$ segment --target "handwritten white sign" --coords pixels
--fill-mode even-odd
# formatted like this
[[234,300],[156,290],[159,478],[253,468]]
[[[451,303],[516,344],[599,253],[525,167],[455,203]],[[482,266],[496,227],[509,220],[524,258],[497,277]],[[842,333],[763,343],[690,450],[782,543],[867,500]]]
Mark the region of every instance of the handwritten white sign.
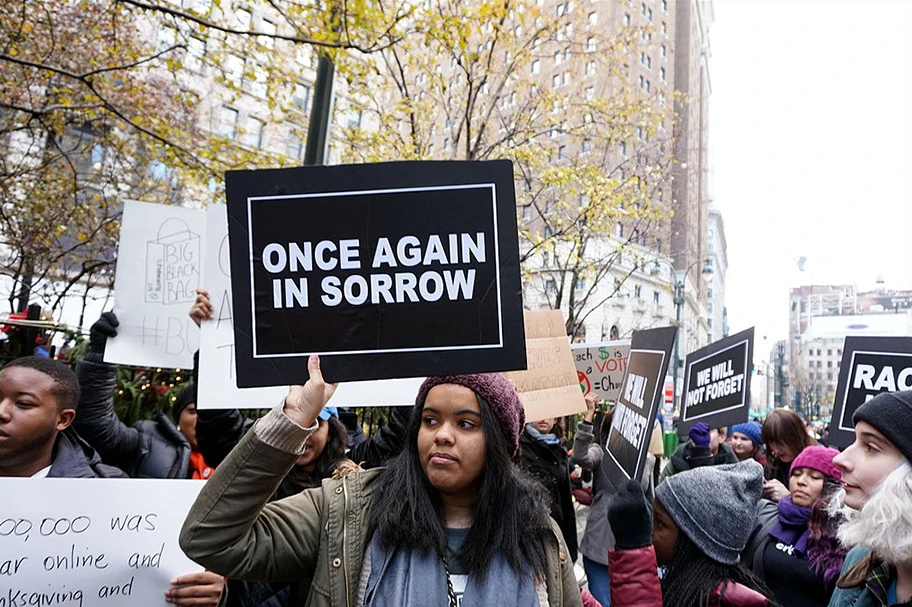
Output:
[[[207,209],[206,250],[204,258],[202,286],[208,290],[214,310],[214,319],[202,322],[200,344],[198,409],[249,408],[270,408],[281,402],[288,390],[287,386],[260,388],[237,388],[230,271],[227,209],[226,205],[212,205]],[[338,388],[330,404],[334,406],[392,406],[413,404],[423,378],[399,379],[342,383]]]
[[58,479],[0,478],[0,604],[4,607],[25,607],[35,605],[54,607],[167,607],[164,596],[174,576],[203,570],[185,556],[178,546],[179,530],[189,509],[203,485],[202,481],[110,479]]
[[236,367],[234,351],[235,345],[233,323],[227,218],[227,207],[223,205],[210,205],[207,210],[206,229],[206,249],[204,258],[202,287],[208,290],[214,310],[213,319],[201,322],[200,340],[198,409],[251,408],[270,408],[280,403],[288,391],[287,387],[250,388],[242,389],[237,387],[235,371]]
[[621,383],[623,379],[630,348],[630,340],[624,340],[590,344],[572,344],[571,348],[580,382],[581,388],[584,394],[594,393],[602,400],[613,401],[618,399]]
[[115,312],[120,323],[117,337],[107,340],[104,361],[132,365],[175,368],[191,368],[193,355],[199,344],[199,331],[188,315],[199,286],[205,224],[205,211],[173,206],[127,201],[123,212],[115,278]]

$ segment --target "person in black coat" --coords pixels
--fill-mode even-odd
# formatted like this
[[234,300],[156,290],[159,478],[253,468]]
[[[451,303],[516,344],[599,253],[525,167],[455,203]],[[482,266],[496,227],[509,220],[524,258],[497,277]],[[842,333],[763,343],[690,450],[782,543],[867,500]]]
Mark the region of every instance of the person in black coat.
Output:
[[544,485],[548,493],[551,517],[558,523],[571,556],[572,562],[576,561],[578,554],[578,543],[575,510],[573,504],[569,457],[568,453],[562,444],[564,434],[560,418],[550,418],[526,424],[520,439],[520,452],[524,468]]

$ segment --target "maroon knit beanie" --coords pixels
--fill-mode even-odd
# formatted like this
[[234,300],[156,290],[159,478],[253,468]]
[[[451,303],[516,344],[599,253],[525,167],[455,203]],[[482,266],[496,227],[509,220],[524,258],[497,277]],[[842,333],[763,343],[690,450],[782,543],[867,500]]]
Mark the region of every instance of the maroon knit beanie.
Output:
[[416,410],[420,413],[428,393],[435,386],[445,384],[456,384],[470,389],[488,404],[499,424],[515,454],[519,447],[519,438],[525,423],[525,415],[523,406],[512,383],[502,373],[486,373],[449,376],[428,377],[420,387],[416,400]]
[[803,449],[800,453],[793,461],[790,468],[790,473],[796,469],[804,467],[816,470],[838,481],[842,480],[842,471],[832,463],[835,456],[839,455],[839,451],[835,449],[821,446],[810,446]]

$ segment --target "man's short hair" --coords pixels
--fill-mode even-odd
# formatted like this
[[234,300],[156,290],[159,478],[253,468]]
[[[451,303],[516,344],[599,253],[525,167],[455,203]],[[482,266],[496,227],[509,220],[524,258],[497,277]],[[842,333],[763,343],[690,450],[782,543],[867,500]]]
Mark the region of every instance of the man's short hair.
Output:
[[77,377],[70,367],[60,361],[36,356],[29,356],[16,359],[7,364],[4,368],[17,367],[23,367],[33,369],[49,376],[53,379],[54,383],[53,393],[57,400],[58,410],[71,409],[76,409],[80,396],[80,389]]

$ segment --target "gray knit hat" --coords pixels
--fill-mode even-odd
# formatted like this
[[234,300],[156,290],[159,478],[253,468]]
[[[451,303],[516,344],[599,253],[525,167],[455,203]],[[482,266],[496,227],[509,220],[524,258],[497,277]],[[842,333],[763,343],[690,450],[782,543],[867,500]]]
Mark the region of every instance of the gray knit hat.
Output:
[[681,472],[670,477],[657,487],[656,496],[681,531],[708,557],[720,563],[736,564],[749,536],[753,523],[764,480],[762,466],[752,459],[733,464],[701,467]]
[[864,421],[872,425],[899,449],[908,461],[912,462],[912,390],[894,392],[883,392],[858,407],[853,416],[853,423]]

